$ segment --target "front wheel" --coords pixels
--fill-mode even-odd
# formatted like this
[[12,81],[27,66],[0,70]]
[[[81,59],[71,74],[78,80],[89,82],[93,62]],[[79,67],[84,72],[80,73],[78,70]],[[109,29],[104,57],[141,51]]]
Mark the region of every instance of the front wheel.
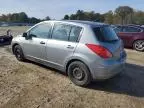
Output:
[[92,80],[90,72],[87,66],[83,63],[79,61],[74,61],[76,62],[73,62],[69,65],[68,70],[68,75],[71,81],[75,84],[79,86],[87,86],[91,81]]
[[133,43],[133,48],[138,51],[144,51],[144,40],[138,40]]
[[21,47],[19,46],[21,45],[16,45],[14,48],[14,55],[16,56],[17,60],[22,61],[24,61],[25,60],[23,52]]

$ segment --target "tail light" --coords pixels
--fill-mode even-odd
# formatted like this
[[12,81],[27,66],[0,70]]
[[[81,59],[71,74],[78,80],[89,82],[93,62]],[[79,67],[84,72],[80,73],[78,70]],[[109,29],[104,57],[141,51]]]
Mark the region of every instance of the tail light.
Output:
[[91,44],[87,44],[85,45],[95,53],[101,57],[107,59],[107,58],[111,58],[112,57],[112,53],[107,49],[100,45]]

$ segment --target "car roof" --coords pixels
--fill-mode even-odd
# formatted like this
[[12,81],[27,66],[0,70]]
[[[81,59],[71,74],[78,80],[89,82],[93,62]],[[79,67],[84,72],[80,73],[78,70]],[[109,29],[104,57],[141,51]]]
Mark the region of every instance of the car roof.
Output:
[[[106,25],[109,25],[107,24],[98,22],[90,21],[76,20],[59,20],[61,21],[57,20],[51,20],[49,21],[56,22],[62,22],[74,24],[84,25],[88,25],[94,27],[98,26],[96,27],[98,27]],[[47,21],[46,20],[46,22],[47,22]]]

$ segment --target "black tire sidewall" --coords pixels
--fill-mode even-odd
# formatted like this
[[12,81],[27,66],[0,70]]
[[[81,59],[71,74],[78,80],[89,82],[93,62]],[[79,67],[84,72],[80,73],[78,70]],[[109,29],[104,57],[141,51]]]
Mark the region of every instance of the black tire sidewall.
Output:
[[[22,61],[24,61],[25,60],[22,49],[20,46],[21,45],[16,45],[14,48],[14,55],[16,56],[17,60]],[[18,58],[16,54],[16,50],[19,50],[20,52],[20,57]]]
[[[83,63],[79,61],[74,61],[76,62],[73,62],[69,65],[68,70],[68,75],[71,81],[75,84],[79,86],[87,86],[91,81],[92,80],[90,72],[87,66]],[[72,72],[73,67],[75,67],[78,66],[81,70],[82,68],[82,70],[84,73],[85,74],[83,80],[80,81],[78,80],[73,77]]]

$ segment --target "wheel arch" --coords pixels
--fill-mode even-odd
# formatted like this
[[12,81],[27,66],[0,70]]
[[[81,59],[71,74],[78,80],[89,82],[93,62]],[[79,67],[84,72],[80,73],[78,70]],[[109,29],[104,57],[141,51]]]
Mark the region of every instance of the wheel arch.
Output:
[[137,41],[142,40],[144,41],[144,39],[135,39],[134,41],[133,39],[132,46],[133,48],[133,44]]
[[12,51],[14,55],[14,49],[16,45],[20,45],[18,43],[14,43],[12,46]]
[[73,62],[77,61],[81,62],[85,64],[89,70],[90,72],[90,70],[87,64],[83,61],[79,59],[75,58],[70,60],[66,63],[65,70],[67,75],[68,66]]

